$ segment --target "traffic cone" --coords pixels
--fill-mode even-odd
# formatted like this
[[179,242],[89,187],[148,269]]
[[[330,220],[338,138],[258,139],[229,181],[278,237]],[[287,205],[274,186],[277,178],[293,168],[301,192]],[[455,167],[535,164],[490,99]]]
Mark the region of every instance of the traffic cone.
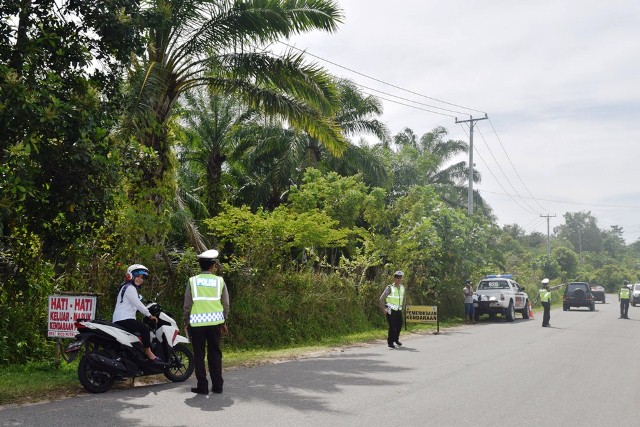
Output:
[[534,319],[534,313],[531,306],[531,303],[532,302],[528,301],[529,309],[529,317],[530,319]]

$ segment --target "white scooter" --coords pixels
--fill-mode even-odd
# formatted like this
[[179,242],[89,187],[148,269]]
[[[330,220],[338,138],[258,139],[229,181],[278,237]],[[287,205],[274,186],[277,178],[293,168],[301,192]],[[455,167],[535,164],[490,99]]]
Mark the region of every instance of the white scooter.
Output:
[[84,348],[84,353],[80,360],[78,368],[78,377],[81,384],[91,393],[102,393],[108,391],[116,380],[163,373],[165,377],[174,382],[186,381],[194,371],[193,354],[187,345],[190,341],[180,334],[176,321],[156,303],[149,303],[147,307],[153,316],[157,317],[157,323],[145,318],[144,322],[150,327],[151,349],[160,360],[152,361],[146,357],[140,338],[126,331],[116,324],[98,320],[79,319],[74,323],[78,331],[76,341],[67,346],[65,359],[69,362],[73,361]]

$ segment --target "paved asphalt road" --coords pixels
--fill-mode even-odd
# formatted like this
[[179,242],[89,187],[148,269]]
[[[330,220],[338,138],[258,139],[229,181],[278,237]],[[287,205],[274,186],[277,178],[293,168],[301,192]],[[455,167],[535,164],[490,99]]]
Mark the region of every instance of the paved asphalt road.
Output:
[[188,389],[195,384],[194,376],[185,383],[154,385],[116,389],[101,395],[86,395],[53,402],[0,409],[0,426],[308,426],[640,426],[637,402],[640,395],[640,307],[630,307],[630,320],[621,320],[615,295],[608,295],[608,304],[597,304],[594,313],[584,309],[552,310],[550,328],[541,328],[541,313],[533,320],[516,319],[512,324],[502,320],[448,329],[437,335],[403,336],[403,349],[391,350],[383,342],[333,351],[324,356],[226,372],[224,395],[194,396]]

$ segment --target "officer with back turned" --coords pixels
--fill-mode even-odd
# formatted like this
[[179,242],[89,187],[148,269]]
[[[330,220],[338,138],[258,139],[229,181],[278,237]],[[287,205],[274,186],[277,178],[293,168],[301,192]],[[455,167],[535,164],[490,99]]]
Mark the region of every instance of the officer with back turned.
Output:
[[217,274],[222,267],[217,258],[219,254],[217,250],[212,249],[199,254],[197,258],[202,272],[196,276],[191,277],[186,287],[183,309],[185,326],[193,344],[195,373],[198,386],[190,388],[192,392],[206,395],[209,391],[205,365],[205,353],[207,357],[207,365],[212,383],[211,390],[215,393],[222,393],[223,389],[222,366],[222,353],[220,347],[221,337],[228,332],[226,322],[229,311],[229,296],[226,284],[223,278]]

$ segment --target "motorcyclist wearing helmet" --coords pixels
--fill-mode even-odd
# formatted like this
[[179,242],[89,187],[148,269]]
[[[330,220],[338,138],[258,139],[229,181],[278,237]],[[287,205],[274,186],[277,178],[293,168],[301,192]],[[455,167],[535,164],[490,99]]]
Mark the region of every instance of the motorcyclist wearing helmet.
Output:
[[138,289],[149,274],[148,270],[144,265],[138,264],[133,264],[127,268],[124,282],[120,286],[117,297],[112,321],[126,330],[131,333],[140,332],[141,338],[145,353],[148,359],[155,361],[159,360],[151,350],[150,331],[148,327],[142,322],[136,320],[136,311],[140,311],[143,315],[153,321],[157,321],[156,317],[152,315],[146,307],[140,300]]

